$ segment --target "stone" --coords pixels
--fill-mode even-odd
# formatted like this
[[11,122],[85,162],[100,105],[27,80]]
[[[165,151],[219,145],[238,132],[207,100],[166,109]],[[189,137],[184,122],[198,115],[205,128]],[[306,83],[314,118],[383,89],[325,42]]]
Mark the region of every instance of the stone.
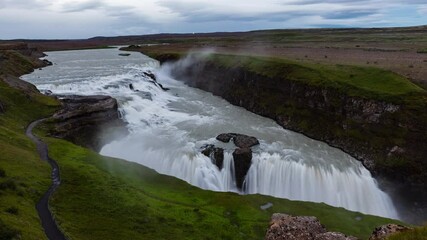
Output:
[[259,142],[255,137],[249,136],[243,134],[231,133],[223,133],[219,135],[215,138],[219,141],[227,143],[231,141],[229,140],[233,140],[234,143],[237,147],[242,148],[249,148],[251,147],[259,144]]
[[217,147],[211,144],[209,144],[202,147],[202,152],[205,156],[210,157],[211,161],[221,170],[223,168],[224,154],[224,149]]
[[232,133],[223,133],[219,135],[215,138],[219,141],[226,143],[231,142],[229,141],[237,135],[238,134]]
[[150,72],[143,72],[143,74],[147,77],[151,78],[152,80],[157,82],[157,79],[154,73]]
[[388,224],[375,228],[375,229],[369,239],[370,240],[384,240],[393,235],[397,233],[404,232],[410,230],[412,230],[413,229],[405,226],[394,224]]
[[243,187],[243,183],[245,179],[247,173],[251,165],[252,156],[252,152],[250,148],[238,148],[233,152],[234,166],[235,172],[236,186],[240,189],[244,188]]
[[242,148],[249,148],[256,145],[259,145],[259,142],[255,137],[239,134],[237,136],[233,138],[234,143],[237,147]]

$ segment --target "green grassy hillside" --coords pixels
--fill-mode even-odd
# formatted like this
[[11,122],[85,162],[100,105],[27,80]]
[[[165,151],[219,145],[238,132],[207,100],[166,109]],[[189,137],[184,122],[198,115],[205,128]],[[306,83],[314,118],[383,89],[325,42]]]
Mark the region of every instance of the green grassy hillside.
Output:
[[[49,146],[51,156],[58,161],[61,171],[62,183],[51,201],[52,210],[61,228],[70,239],[200,239],[263,239],[271,214],[275,212],[281,212],[296,215],[315,215],[330,231],[338,231],[366,239],[376,226],[395,221],[348,211],[321,204],[286,200],[258,195],[243,196],[232,193],[219,193],[198,189],[180,180],[159,174],[143,166],[117,159],[103,157],[96,153],[63,140],[44,137]],[[36,94],[27,94],[20,90],[15,89],[0,81],[0,101],[5,107],[6,111],[0,115],[0,239],[45,239],[35,208],[35,204],[50,184],[50,170],[48,164],[39,160],[34,144],[24,136],[25,127],[32,121],[50,115],[59,107],[57,102],[51,98]],[[46,135],[48,124],[36,130],[40,136]],[[273,207],[265,211],[261,210],[260,206],[268,202],[273,203]]]

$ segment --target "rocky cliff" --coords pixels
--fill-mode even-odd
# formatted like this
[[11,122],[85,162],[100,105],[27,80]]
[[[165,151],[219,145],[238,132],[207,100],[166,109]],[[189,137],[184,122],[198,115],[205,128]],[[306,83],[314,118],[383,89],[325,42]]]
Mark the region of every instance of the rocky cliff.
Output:
[[[274,66],[278,74],[264,74],[259,71],[254,71],[249,67],[232,61],[225,63],[214,58],[200,58],[190,62],[186,60],[175,64],[171,74],[178,79],[185,81],[188,85],[205,90],[222,97],[231,103],[245,108],[250,111],[272,119],[285,128],[302,133],[312,138],[323,141],[348,153],[361,161],[373,174],[393,181],[393,187],[399,195],[404,195],[413,197],[419,201],[427,199],[427,189],[425,184],[427,180],[427,100],[425,93],[407,94],[403,97],[397,96],[386,98],[360,94],[348,85],[337,87],[332,84],[317,83],[296,79],[292,65]],[[158,58],[165,62],[165,56]],[[311,69],[305,69],[310,73]],[[354,77],[350,73],[349,78]]]
[[104,144],[108,143],[108,139],[112,139],[121,136],[125,135],[127,131],[123,122],[119,117],[117,101],[113,98],[109,96],[80,96],[73,95],[69,96],[57,96],[62,104],[62,109],[55,113],[53,117],[54,121],[54,127],[51,132],[51,135],[69,140],[75,143],[93,149],[91,150],[99,151]]

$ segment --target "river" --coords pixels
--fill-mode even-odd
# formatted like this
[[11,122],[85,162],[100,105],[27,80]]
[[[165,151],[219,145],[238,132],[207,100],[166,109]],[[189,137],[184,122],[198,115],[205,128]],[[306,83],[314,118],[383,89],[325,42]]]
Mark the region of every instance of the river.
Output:
[[[390,197],[379,188],[376,181],[360,162],[338,149],[333,148],[322,142],[313,140],[302,135],[282,128],[273,121],[232,105],[226,101],[209,93],[187,86],[180,81],[170,77],[165,69],[159,66],[158,62],[139,53],[133,53],[129,56],[119,56],[120,51],[116,49],[89,50],[48,52],[48,58],[54,65],[24,76],[23,79],[36,85],[42,91],[51,91],[55,94],[68,94],[91,95],[97,94],[110,95],[118,100],[120,112],[130,131],[128,136],[116,139],[102,148],[100,154],[120,158],[147,166],[161,173],[177,177],[201,188],[216,191],[232,191],[244,194],[259,193],[287,199],[317,202],[324,202],[330,205],[364,213],[392,218],[400,218]],[[232,143],[221,143],[214,138],[219,134],[228,132],[242,133],[258,138],[261,144],[253,148],[252,164],[246,177],[244,191],[239,191],[235,184],[232,152],[235,147]],[[200,153],[200,148],[206,144],[214,144],[225,149],[224,169],[220,170],[213,164],[209,158]],[[151,82],[144,74],[145,70],[155,72],[159,82],[171,90],[164,91]],[[130,83],[135,90],[129,88]]]

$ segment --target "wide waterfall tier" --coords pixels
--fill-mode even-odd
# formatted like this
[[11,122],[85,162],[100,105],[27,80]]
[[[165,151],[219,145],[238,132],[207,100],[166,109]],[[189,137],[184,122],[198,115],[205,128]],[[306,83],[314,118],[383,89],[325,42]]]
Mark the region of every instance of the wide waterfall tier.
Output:
[[[245,179],[243,194],[258,193],[284,198],[325,203],[335,206],[370,214],[393,218],[399,217],[388,195],[379,189],[375,180],[362,164],[350,156],[321,142],[310,139],[300,134],[285,130],[271,120],[256,115],[203,91],[188,87],[179,81],[170,78],[164,68],[160,68],[157,62],[138,53],[133,53],[127,57],[118,56],[119,51],[115,49],[56,52],[48,53],[49,58],[55,65],[23,77],[42,90],[48,90],[58,94],[101,94],[110,95],[118,99],[121,113],[131,132],[128,136],[118,139],[103,147],[101,154],[121,158],[147,166],[161,173],[177,177],[201,188],[217,191],[239,191],[235,184],[233,151],[236,147],[230,143],[220,143],[214,137],[223,132],[235,132],[257,137],[261,145],[252,148],[253,154],[252,163]],[[223,166],[221,170],[207,157],[201,153],[201,147],[207,144],[214,144],[225,150]],[[146,72],[156,72],[157,84]],[[166,91],[160,87],[159,83],[171,90]]]

